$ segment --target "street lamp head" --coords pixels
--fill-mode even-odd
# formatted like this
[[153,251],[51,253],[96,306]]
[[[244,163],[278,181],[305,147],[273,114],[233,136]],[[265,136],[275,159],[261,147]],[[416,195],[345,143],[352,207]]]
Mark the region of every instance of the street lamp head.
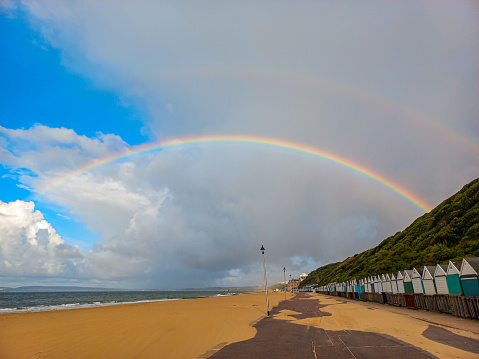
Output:
[[261,249],[260,249],[262,253],[263,255],[265,251],[265,249],[263,245],[262,245]]
[[285,271],[285,266],[283,269],[284,273]]

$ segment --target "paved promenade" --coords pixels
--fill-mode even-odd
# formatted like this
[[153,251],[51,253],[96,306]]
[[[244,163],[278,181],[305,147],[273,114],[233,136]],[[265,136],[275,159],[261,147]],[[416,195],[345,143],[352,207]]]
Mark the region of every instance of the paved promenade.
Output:
[[[438,355],[438,350],[434,349],[435,355],[423,349],[384,333],[384,329],[377,332],[354,330],[358,323],[353,323],[347,318],[349,314],[344,314],[344,318],[339,318],[342,314],[338,311],[328,310],[328,307],[341,308],[342,312],[347,313],[345,305],[358,312],[371,310],[375,311],[374,317],[379,315],[377,308],[355,307],[357,303],[344,301],[320,295],[305,293],[299,293],[291,299],[281,303],[271,311],[271,316],[262,319],[253,326],[258,330],[256,336],[250,340],[229,344],[209,357],[213,359],[232,358],[334,358],[406,358],[416,359],[441,357],[472,358],[479,357],[479,341],[474,338],[459,335],[441,325],[422,324],[421,331],[426,328],[418,342],[436,343],[446,356]],[[388,320],[390,315],[405,315],[408,310],[404,308],[406,312],[399,314],[385,312],[384,319]],[[343,323],[344,327],[339,330],[330,330],[329,327],[337,327]]]

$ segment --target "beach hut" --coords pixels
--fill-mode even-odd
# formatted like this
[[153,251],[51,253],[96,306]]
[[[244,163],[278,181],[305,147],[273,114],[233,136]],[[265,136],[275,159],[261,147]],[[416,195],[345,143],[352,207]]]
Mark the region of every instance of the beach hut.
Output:
[[360,280],[356,280],[355,278],[354,283],[354,288],[355,292],[359,293],[358,294],[358,298],[360,297],[361,289],[361,287]]
[[423,268],[413,268],[411,279],[412,279],[413,291],[414,294],[424,294],[424,289],[422,281],[422,278]]
[[377,293],[381,293],[382,291],[382,289],[380,275],[374,277],[375,279],[374,278],[375,292]]
[[377,275],[376,278],[375,292],[380,293],[382,292],[382,288],[381,275]]
[[404,275],[402,271],[398,271],[396,279],[398,289],[398,293],[405,293],[404,282]]
[[460,275],[461,262],[453,262],[449,261],[448,266],[448,268],[446,274],[446,279],[449,292],[449,294],[456,294],[460,295],[463,294],[462,286],[461,283],[459,275]]
[[357,283],[356,279],[354,279],[350,281],[351,291],[353,293],[358,291],[356,289]]
[[393,294],[397,294],[398,292],[397,278],[396,277],[394,273],[392,273],[388,276],[390,276],[391,284],[391,289]]
[[437,294],[436,289],[434,282],[434,274],[436,267],[432,266],[424,266],[422,276],[422,280],[424,292],[424,294],[429,295],[433,295]]
[[448,265],[443,265],[437,264],[434,273],[434,280],[436,287],[437,294],[449,294],[449,292],[446,278]]
[[479,258],[475,257],[471,257],[469,258],[464,258],[462,264],[460,272],[460,278],[464,296],[479,296]]
[[384,274],[382,275],[383,283],[383,292],[390,293],[392,293],[391,284],[391,280],[389,274]]
[[403,277],[404,293],[407,294],[413,294],[414,292],[412,281],[412,277],[413,271],[411,270],[406,270],[404,271],[403,272]]
[[384,284],[384,277],[383,275],[379,275],[378,278],[378,285],[379,289],[378,293],[381,293],[385,291]]
[[371,293],[375,292],[375,277],[373,276],[371,276],[369,280],[370,290]]
[[367,292],[366,291],[365,285],[365,281],[366,279],[364,278],[362,279],[360,279],[360,289],[361,293]]

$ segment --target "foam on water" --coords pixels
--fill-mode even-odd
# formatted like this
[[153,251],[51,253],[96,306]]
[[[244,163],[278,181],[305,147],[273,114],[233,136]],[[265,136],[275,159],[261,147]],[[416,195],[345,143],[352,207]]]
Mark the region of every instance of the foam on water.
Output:
[[201,291],[193,291],[181,292],[173,291],[169,292],[157,291],[132,292],[124,291],[119,291],[117,292],[12,292],[0,294],[0,314],[30,312],[37,312],[85,308],[109,306],[124,304],[145,303],[189,299],[201,297],[220,297],[234,295],[242,291],[224,293]]

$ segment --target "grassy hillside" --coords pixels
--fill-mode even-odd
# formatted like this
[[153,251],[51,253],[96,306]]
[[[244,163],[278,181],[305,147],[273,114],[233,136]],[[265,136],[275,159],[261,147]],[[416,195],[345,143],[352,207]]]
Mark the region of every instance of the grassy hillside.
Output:
[[348,258],[342,262],[329,264],[312,271],[300,285],[316,283],[323,285],[335,281],[340,282],[350,279],[385,273],[395,272],[399,270],[410,269],[416,266],[432,265],[445,263],[449,260],[459,260],[465,257],[479,257],[479,179],[476,179],[462,188],[459,192],[443,202],[430,212],[420,217],[404,230],[384,240],[376,247]]

